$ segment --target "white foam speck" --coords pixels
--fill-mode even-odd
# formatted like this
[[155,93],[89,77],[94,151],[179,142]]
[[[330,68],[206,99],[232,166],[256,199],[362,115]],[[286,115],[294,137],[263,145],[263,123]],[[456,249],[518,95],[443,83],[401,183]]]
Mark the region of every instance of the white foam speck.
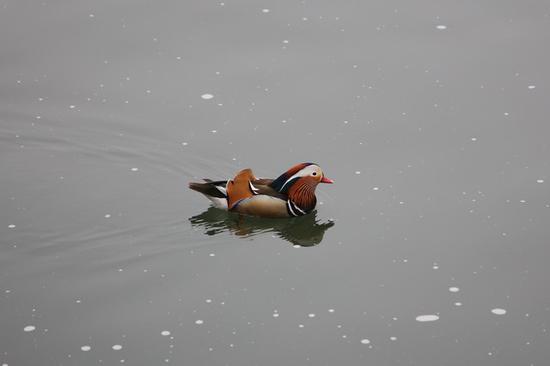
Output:
[[502,315],[506,314],[506,310],[501,308],[496,308],[491,310],[492,313],[498,315]]
[[216,132],[217,134],[217,130],[211,130],[211,133],[215,134]]
[[391,335],[390,340],[394,341],[397,340],[397,337],[393,336],[392,337]]
[[541,184],[539,183],[544,183],[544,180],[543,179],[539,179],[538,178],[537,183]]
[[314,318],[316,315],[313,313],[309,313],[311,314],[308,314],[309,319],[310,318]]
[[73,109],[77,106],[73,105],[70,105],[69,108],[71,109]]
[[106,218],[110,218],[111,216],[111,214],[105,214],[104,217]]
[[206,303],[210,303],[213,301],[210,299],[206,299],[205,301]]
[[361,343],[367,345],[365,344],[369,344],[371,343],[369,339],[363,339],[362,338]]
[[89,345],[85,345],[81,347],[81,350],[85,352],[90,351],[91,349],[91,347]]
[[201,98],[205,100],[209,100],[215,97],[214,96],[214,95],[207,93],[202,95],[201,94]]
[[356,175],[360,175],[361,173],[361,171],[355,171],[355,172]]
[[114,350],[121,350],[122,348],[122,346],[117,344],[118,345],[113,345],[112,348]]
[[139,170],[139,168],[135,167],[133,167],[132,169],[131,167],[131,171],[135,172]]
[[200,325],[204,323],[204,321],[199,319],[195,321],[195,324]]
[[181,142],[182,146],[186,146],[189,144],[186,142],[182,142],[182,144]]
[[454,305],[457,306],[462,306],[462,303],[460,302],[455,302]]
[[35,330],[36,328],[36,327],[32,325],[27,325],[29,326],[25,326],[23,330],[26,332],[31,332]]
[[471,141],[475,141],[473,142],[477,141],[477,138],[476,137],[472,137],[471,140]]
[[536,88],[536,86],[534,85],[530,85],[529,84],[528,89],[532,89],[531,90]]
[[169,332],[171,331],[165,330],[161,332],[161,335],[164,336],[168,336],[172,333]]
[[12,224],[10,224],[9,226],[8,224],[8,228],[12,229],[16,227],[16,225]]
[[215,255],[215,253],[210,253],[209,255],[210,257],[214,257]]
[[458,292],[461,290],[457,287],[450,287],[449,290],[451,292]]
[[262,13],[269,13],[270,11],[270,9],[264,8],[266,9],[262,9]]
[[333,313],[335,312],[335,310],[331,308],[331,309],[328,310],[328,312]]
[[275,318],[279,317],[279,313],[274,313],[271,315]]
[[443,30],[447,29],[447,26],[445,25],[438,25],[435,27],[439,30]]
[[428,322],[435,321],[439,320],[439,316],[433,314],[430,314],[426,315],[420,315],[416,317],[416,321],[421,322]]
[[379,189],[379,187],[373,187],[373,188],[374,191],[378,191]]

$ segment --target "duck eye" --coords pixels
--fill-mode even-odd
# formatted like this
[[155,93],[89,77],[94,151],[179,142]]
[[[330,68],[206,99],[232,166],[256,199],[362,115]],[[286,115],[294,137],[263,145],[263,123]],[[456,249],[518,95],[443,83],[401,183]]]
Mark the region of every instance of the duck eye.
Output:
[[313,172],[312,175],[315,176],[317,175],[317,172]]

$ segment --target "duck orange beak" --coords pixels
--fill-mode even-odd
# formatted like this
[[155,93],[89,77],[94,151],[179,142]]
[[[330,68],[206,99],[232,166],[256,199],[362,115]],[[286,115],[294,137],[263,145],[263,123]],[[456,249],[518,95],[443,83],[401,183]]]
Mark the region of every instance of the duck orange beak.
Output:
[[335,182],[332,179],[326,178],[324,175],[320,182],[321,183],[333,184]]

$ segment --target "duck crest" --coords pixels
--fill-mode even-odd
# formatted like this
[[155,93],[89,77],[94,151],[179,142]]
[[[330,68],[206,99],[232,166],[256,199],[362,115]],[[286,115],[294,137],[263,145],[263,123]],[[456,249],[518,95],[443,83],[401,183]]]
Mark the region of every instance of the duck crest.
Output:
[[308,162],[304,163],[297,164],[282,174],[269,185],[276,190],[281,193],[287,194],[291,186],[293,186],[295,182],[300,178],[293,178],[290,182],[289,179],[301,170],[310,165],[314,165],[314,163]]

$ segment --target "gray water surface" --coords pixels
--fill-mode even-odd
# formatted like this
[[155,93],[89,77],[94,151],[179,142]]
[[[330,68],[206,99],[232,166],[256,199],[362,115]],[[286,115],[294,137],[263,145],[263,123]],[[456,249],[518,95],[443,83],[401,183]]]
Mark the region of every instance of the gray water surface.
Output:
[[[546,1],[108,1],[0,0],[0,366],[65,365],[393,365],[451,366],[476,365],[513,366],[548,365],[550,313],[550,114],[550,3]],[[252,167],[257,176],[274,177],[303,160],[317,162],[337,184],[319,186],[317,212],[295,220],[244,218],[213,209],[205,198],[187,188],[187,182],[204,178],[227,179],[243,168]]]

